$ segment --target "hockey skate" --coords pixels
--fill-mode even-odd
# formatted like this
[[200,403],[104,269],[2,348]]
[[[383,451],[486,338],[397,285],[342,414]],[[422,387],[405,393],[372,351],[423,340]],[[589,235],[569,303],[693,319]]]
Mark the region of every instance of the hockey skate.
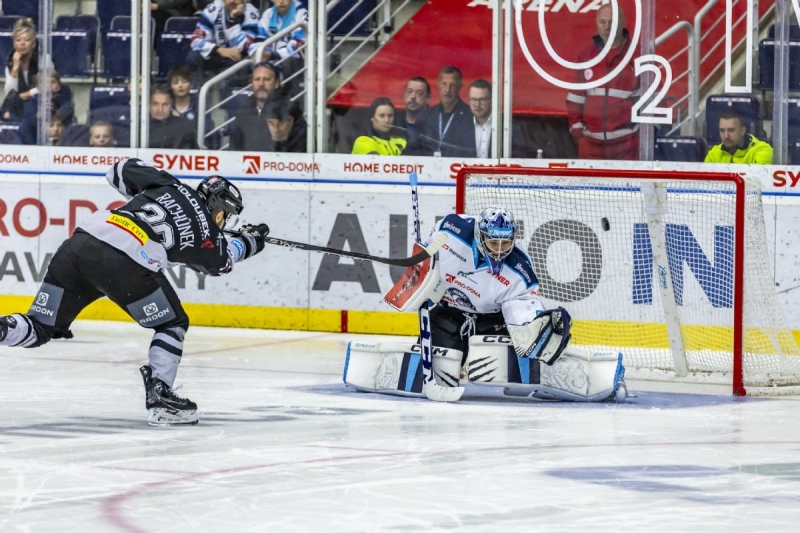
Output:
[[0,342],[2,342],[5,338],[7,336],[9,323],[8,322],[9,317],[5,316],[0,316]]
[[199,420],[196,411],[197,407],[195,403],[185,398],[181,398],[174,393],[169,386],[159,379],[152,377],[152,369],[146,365],[140,368],[144,382],[146,393],[146,407],[149,413],[148,421],[151,426],[185,425],[197,424]]

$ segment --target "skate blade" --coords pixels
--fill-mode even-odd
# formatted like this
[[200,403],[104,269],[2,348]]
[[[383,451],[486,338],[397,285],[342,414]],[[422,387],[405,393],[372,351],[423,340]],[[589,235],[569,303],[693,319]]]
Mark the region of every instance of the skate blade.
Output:
[[148,423],[153,426],[195,425],[200,421],[195,410],[175,410],[163,408],[154,408],[149,410]]

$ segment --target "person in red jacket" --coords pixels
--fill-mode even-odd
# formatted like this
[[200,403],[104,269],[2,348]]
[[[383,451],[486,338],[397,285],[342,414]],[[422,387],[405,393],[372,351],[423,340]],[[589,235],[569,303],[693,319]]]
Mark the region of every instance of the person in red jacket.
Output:
[[[639,83],[634,70],[632,58],[620,72],[603,86],[586,90],[570,90],[566,100],[571,135],[578,145],[579,157],[585,159],[636,160],[639,155],[639,126],[631,121],[631,108],[639,94]],[[584,83],[604,77],[622,62],[631,45],[629,33],[624,27],[626,20],[622,9],[618,8],[619,20],[616,33],[611,35],[613,12],[610,4],[605,4],[597,10],[596,21],[598,35],[593,36],[593,44],[581,51],[578,57],[578,62],[586,62],[599,55],[610,38],[614,43],[604,59],[599,63],[578,73],[578,82]]]

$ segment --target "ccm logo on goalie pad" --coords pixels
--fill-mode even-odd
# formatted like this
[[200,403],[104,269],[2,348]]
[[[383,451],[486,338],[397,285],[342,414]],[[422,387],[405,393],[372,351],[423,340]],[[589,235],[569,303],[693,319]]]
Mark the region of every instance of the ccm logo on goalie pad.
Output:
[[487,335],[482,337],[481,342],[486,343],[512,344],[512,340],[510,336],[502,335]]

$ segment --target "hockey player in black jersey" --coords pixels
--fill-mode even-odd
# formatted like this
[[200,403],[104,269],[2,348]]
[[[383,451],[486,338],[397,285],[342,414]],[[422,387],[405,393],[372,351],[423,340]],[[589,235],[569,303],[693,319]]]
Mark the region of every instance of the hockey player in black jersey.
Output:
[[225,237],[223,230],[233,230],[243,207],[241,192],[231,183],[221,176],[211,176],[203,180],[195,190],[165,172],[136,159],[116,163],[109,171],[106,178],[129,202],[119,209],[97,212],[77,228],[73,235],[62,244],[53,257],[34,301],[27,313],[0,317],[0,345],[32,348],[40,346],[54,338],[71,337],[69,327],[82,309],[105,295],[142,326],[155,330],[149,349],[149,363],[140,369],[146,390],[146,405],[151,425],[197,424],[196,403],[173,394],[172,388],[181,358],[184,338],[190,323],[178,297],[162,270],[181,263],[204,274],[216,276],[231,272],[235,264],[262,251],[269,230],[266,224],[247,227],[235,237]]

